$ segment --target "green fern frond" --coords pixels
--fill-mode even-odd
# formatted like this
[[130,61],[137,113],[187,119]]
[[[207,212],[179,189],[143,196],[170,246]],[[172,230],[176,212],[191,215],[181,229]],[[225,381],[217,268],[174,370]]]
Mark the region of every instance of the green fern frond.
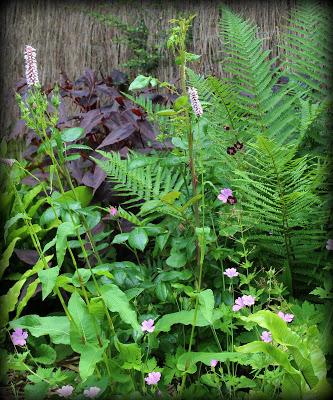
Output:
[[168,167],[162,167],[160,160],[156,157],[148,158],[148,162],[143,165],[136,161],[142,160],[132,152],[127,159],[121,159],[119,152],[96,151],[106,159],[100,160],[93,158],[97,165],[105,172],[111,181],[117,183],[114,187],[115,192],[119,195],[131,196],[131,199],[122,204],[129,204],[133,207],[141,205],[143,200],[148,201],[155,200],[172,191],[179,191],[183,184],[183,179],[178,170]]
[[332,87],[331,76],[330,72],[333,58],[332,43],[331,18],[330,11],[323,6],[315,2],[303,2],[293,11],[288,21],[287,31],[284,35],[284,42],[281,47],[285,50],[285,57],[286,73],[292,80],[296,81],[303,90],[309,89],[306,94],[315,100],[321,100],[329,95]]
[[296,281],[303,270],[312,264],[313,252],[320,250],[325,240],[325,232],[323,227],[327,216],[317,192],[318,174],[322,173],[315,159],[309,156],[295,157],[297,147],[293,145],[281,147],[272,140],[259,135],[256,142],[250,146],[251,150],[245,163],[245,170],[236,171],[237,177],[233,184],[237,191],[246,217],[245,220],[248,225],[252,226],[249,237],[257,247],[268,255],[274,256],[275,263],[288,264]]

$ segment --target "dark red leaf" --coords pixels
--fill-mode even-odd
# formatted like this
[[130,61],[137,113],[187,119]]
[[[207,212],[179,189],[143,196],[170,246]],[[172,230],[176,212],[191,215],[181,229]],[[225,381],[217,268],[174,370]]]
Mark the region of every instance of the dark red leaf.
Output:
[[132,124],[128,123],[126,124],[121,126],[117,129],[114,130],[110,133],[108,135],[103,141],[97,148],[98,149],[121,141],[127,138],[134,133],[136,129]]

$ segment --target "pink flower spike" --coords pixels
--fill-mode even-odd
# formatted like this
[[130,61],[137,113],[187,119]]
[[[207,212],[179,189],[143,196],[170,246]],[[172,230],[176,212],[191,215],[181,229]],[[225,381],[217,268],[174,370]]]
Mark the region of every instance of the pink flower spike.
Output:
[[272,342],[272,336],[271,332],[267,331],[263,331],[261,337],[260,335],[261,340],[267,343]]
[[25,346],[26,344],[26,340],[28,337],[28,333],[20,328],[16,328],[12,334],[11,333],[11,337],[12,343],[16,346]]
[[161,373],[159,372],[150,372],[146,378],[145,379],[147,385],[154,385],[158,383],[161,377]]
[[279,311],[277,315],[282,318],[282,319],[288,323],[293,321],[294,317],[294,315],[292,314],[284,314],[283,312]]
[[197,90],[193,87],[191,88],[189,88],[188,91],[189,96],[191,105],[194,113],[195,113],[195,115],[200,117],[203,113],[203,110],[200,102],[199,99]]
[[333,249],[333,239],[328,239],[327,241],[326,248],[327,250],[332,251]]
[[255,301],[255,297],[254,297],[250,295],[244,295],[242,296],[243,304],[246,306],[250,306],[254,305]]
[[213,358],[210,362],[210,366],[213,368],[215,368],[218,363],[218,360],[214,359]]
[[66,385],[56,390],[56,393],[61,397],[67,397],[71,396],[72,393],[74,389],[73,386],[69,385]]
[[242,297],[238,297],[235,301],[235,303],[233,307],[232,308],[233,311],[238,311],[244,307],[245,307],[245,305],[243,301]]
[[227,203],[228,197],[232,196],[233,193],[231,189],[227,188],[223,188],[218,196],[218,199],[222,201],[223,203]]
[[150,320],[144,320],[141,325],[141,328],[143,332],[147,332],[151,333],[153,332],[155,328],[154,324],[154,320],[152,319],[148,319]]
[[235,268],[227,268],[223,274],[230,278],[232,278],[238,276],[239,274]]
[[112,206],[109,208],[109,211],[111,215],[112,216],[116,216],[118,212],[117,208],[116,208]]
[[27,45],[25,48],[24,56],[25,62],[25,70],[27,85],[31,86],[39,84],[37,65],[36,56],[36,49],[31,46]]
[[84,393],[84,396],[89,398],[93,398],[97,396],[98,396],[98,395],[101,390],[99,387],[90,387],[89,389],[85,389],[83,395]]

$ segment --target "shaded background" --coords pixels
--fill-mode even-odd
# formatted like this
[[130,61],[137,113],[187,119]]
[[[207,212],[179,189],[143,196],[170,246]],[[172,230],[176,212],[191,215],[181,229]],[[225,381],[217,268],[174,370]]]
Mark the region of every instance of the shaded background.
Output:
[[[131,55],[125,43],[114,43],[120,35],[118,29],[108,26],[87,13],[98,10],[101,5],[108,4],[108,11],[127,23],[134,23],[143,17],[149,32],[148,43],[153,44],[163,36],[166,38],[170,27],[169,20],[183,14],[198,14],[194,22],[190,46],[193,52],[201,55],[201,61],[192,64],[193,69],[204,74],[223,75],[220,63],[221,57],[221,44],[219,38],[219,7],[222,1],[206,0],[191,1],[153,0],[112,0],[108,2],[95,0],[86,1],[22,0],[12,0],[3,6],[0,17],[1,35],[1,54],[0,77],[1,103],[0,111],[1,135],[6,135],[10,130],[18,115],[18,110],[15,103],[14,92],[15,83],[24,75],[23,53],[25,45],[29,44],[36,48],[40,80],[43,85],[53,83],[58,79],[61,71],[66,72],[70,79],[76,79],[81,76],[85,68],[90,68],[95,71],[101,71],[106,77],[113,68],[125,69],[120,67]],[[295,0],[252,1],[226,0],[222,2],[241,15],[253,21],[260,27],[265,47],[273,50],[273,56],[278,54],[278,45],[280,41],[280,31],[290,10],[295,4]],[[172,56],[165,46],[160,51],[161,59],[155,74],[160,80],[170,80],[176,76],[176,70]]]

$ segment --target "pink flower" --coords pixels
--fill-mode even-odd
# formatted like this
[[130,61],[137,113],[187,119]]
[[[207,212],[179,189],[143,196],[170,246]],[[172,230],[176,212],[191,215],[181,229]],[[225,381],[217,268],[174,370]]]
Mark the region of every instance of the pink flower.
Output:
[[26,340],[28,337],[28,333],[20,328],[16,328],[12,334],[11,333],[11,337],[12,343],[16,346],[25,346],[26,344]]
[[250,295],[243,295],[242,298],[243,302],[245,306],[250,306],[254,305],[255,301],[255,297],[254,297]]
[[223,188],[218,196],[218,199],[222,201],[223,203],[227,203],[228,199],[228,197],[232,196],[233,193],[231,189],[227,188]]
[[199,99],[197,90],[193,87],[188,89],[188,93],[189,95],[192,108],[196,116],[200,116],[203,114],[203,110],[200,102]]
[[146,378],[145,379],[147,385],[154,385],[158,383],[161,377],[161,373],[159,372],[150,372]]
[[272,342],[272,336],[271,332],[267,331],[263,331],[261,337],[260,335],[261,340],[267,343]]
[[210,362],[210,366],[213,368],[215,368],[218,362],[218,360],[214,359],[213,358]]
[[232,278],[238,276],[239,274],[235,268],[227,268],[224,273],[227,277]]
[[116,208],[112,206],[109,208],[109,211],[111,215],[112,216],[116,216],[118,212],[117,208]]
[[294,315],[292,314],[284,314],[284,313],[280,311],[276,314],[280,317],[285,321],[288,323],[293,321],[294,317]]
[[146,331],[151,333],[153,332],[155,328],[154,324],[154,320],[152,319],[148,319],[150,320],[144,320],[141,325],[141,328],[144,333]]
[[233,311],[238,311],[244,307],[245,307],[245,305],[243,301],[242,297],[238,297],[235,301],[235,304],[232,308]]
[[72,393],[74,389],[73,386],[69,385],[66,385],[56,390],[56,393],[61,397],[67,397],[71,396]]
[[27,45],[25,48],[24,56],[25,62],[25,69],[26,79],[28,86],[31,86],[39,84],[37,65],[36,58],[36,49],[31,46]]
[[83,395],[84,393],[84,396],[89,398],[93,398],[97,396],[98,396],[98,395],[101,390],[99,387],[90,387],[89,389],[85,389]]
[[333,239],[328,239],[327,241],[326,248],[327,250],[332,251],[333,249]]

